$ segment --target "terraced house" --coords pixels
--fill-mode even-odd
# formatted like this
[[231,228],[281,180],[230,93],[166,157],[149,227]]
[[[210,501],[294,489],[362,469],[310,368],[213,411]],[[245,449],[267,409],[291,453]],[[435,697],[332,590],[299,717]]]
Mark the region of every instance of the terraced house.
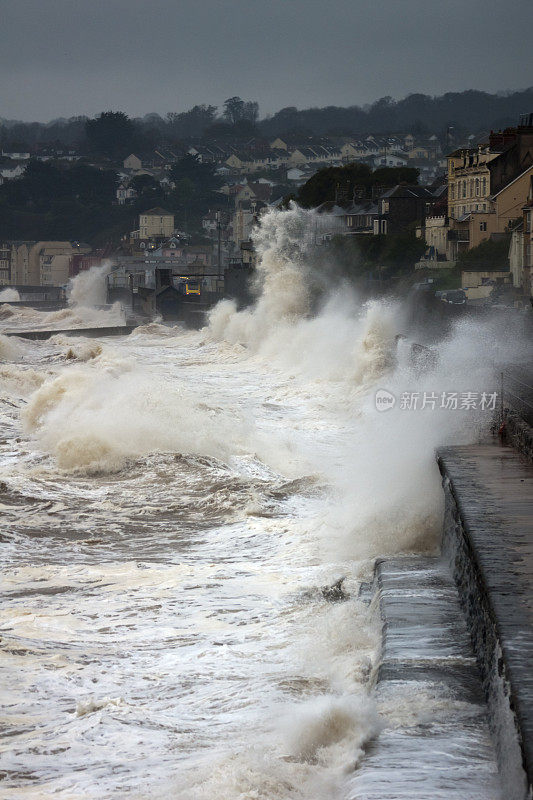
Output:
[[509,184],[533,165],[533,113],[522,118],[519,126],[499,132],[491,132],[488,142],[479,145],[475,148],[461,148],[448,155],[448,215],[450,219],[459,220],[469,213],[485,212],[490,210],[490,198],[496,195]]

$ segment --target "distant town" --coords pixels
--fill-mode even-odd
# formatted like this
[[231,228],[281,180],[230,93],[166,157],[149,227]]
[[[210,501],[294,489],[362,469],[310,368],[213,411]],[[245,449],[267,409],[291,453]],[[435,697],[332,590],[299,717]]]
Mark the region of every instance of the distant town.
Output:
[[225,101],[221,117],[214,106],[196,106],[188,112],[132,120],[121,112],[106,111],[93,119],[77,118],[47,124],[0,121],[0,286],[17,288],[23,299],[58,299],[70,278],[91,267],[111,263],[108,285],[109,300],[121,299],[148,313],[168,312],[184,298],[204,308],[224,294],[246,301],[247,279],[256,266],[252,230],[267,210],[287,208],[291,202],[317,211],[316,245],[328,248],[348,279],[361,286],[379,289],[417,284],[429,287],[445,302],[502,303],[519,307],[530,304],[533,249],[533,90],[500,97],[470,91],[435,99],[415,94],[396,104],[387,97],[368,109],[285,109],[260,122],[258,104],[235,96]]

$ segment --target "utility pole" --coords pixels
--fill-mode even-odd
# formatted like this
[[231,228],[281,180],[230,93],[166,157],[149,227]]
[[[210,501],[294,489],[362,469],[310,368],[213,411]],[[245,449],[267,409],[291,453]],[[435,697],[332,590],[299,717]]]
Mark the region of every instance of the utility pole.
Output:
[[133,273],[129,273],[128,278],[129,287],[131,295],[131,306],[132,312],[134,309],[134,280]]
[[447,154],[450,152],[451,148],[451,142],[453,135],[451,132],[454,130],[454,126],[448,126],[446,130],[446,144]]

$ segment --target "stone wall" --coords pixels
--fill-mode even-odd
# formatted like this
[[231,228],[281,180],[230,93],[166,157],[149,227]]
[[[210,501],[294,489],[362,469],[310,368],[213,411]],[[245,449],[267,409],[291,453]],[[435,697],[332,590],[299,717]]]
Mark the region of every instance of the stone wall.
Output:
[[522,727],[517,700],[510,678],[508,665],[503,655],[497,616],[494,611],[492,599],[474,539],[471,535],[444,461],[439,455],[438,462],[442,476],[445,499],[445,514],[443,530],[443,553],[447,559],[458,590],[461,606],[465,615],[475,653],[481,673],[483,689],[489,711],[490,726],[496,747],[499,769],[508,800],[524,800],[533,796],[528,764],[528,748],[522,734]]
[[521,417],[518,413],[511,409],[505,409],[505,441],[517,450],[531,461],[533,461],[533,430]]

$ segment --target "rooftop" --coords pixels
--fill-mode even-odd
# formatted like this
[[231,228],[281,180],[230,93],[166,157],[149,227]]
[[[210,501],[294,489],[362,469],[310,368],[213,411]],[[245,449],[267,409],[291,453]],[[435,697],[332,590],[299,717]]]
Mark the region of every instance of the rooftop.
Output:
[[174,216],[174,214],[160,207],[155,207],[153,208],[140,213],[144,215],[163,216]]

